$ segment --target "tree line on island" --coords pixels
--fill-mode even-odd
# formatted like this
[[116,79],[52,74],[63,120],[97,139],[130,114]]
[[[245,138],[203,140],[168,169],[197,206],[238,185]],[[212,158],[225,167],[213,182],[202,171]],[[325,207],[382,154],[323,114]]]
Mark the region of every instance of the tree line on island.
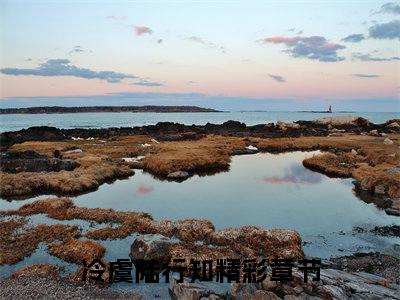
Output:
[[78,113],[101,112],[161,112],[165,113],[180,112],[219,112],[213,109],[207,108],[203,108],[195,106],[92,106],[72,107],[50,106],[48,107],[39,107],[17,108],[6,108],[0,109],[0,114],[41,114],[64,113]]

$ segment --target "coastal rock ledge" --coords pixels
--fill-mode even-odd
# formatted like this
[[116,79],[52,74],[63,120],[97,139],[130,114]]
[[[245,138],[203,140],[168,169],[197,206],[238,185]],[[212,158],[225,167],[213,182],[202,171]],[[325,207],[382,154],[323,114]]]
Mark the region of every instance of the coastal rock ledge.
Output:
[[389,281],[382,277],[363,272],[353,272],[351,273],[334,269],[325,269],[321,271],[321,280],[318,282],[312,282],[304,283],[302,273],[296,271],[293,273],[294,281],[282,283],[270,281],[268,276],[262,283],[237,283],[223,285],[212,282],[201,282],[197,281],[193,283],[186,282],[178,284],[176,279],[172,280],[169,287],[169,291],[172,299],[188,300],[191,299],[230,299],[237,300],[241,299],[258,300],[301,300],[335,299],[339,300],[348,299],[400,299],[400,286]]
[[187,264],[193,259],[201,260],[208,259],[216,259],[228,257],[233,258],[265,257],[268,258],[291,258],[296,259],[304,257],[300,236],[297,232],[292,230],[278,229],[267,230],[251,226],[236,228],[229,228],[222,230],[212,231],[204,236],[199,236],[198,239],[187,239],[182,232],[176,232],[175,235],[168,237],[161,234],[148,234],[140,235],[132,242],[130,256],[133,261],[140,259],[156,260],[160,263],[160,267],[175,258],[184,258]]

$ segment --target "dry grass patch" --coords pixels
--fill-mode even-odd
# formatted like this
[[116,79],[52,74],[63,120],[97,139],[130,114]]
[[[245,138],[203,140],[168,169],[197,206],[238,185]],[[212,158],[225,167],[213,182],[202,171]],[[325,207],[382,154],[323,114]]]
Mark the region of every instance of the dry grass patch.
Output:
[[70,241],[63,242],[50,245],[49,249],[49,253],[65,261],[81,265],[84,259],[88,263],[95,259],[101,259],[107,249],[102,245],[91,240],[68,240]]
[[176,171],[199,172],[216,169],[227,169],[230,163],[232,150],[235,148],[244,148],[246,144],[243,138],[216,136],[208,136],[202,139],[194,141],[185,141],[163,142],[154,146],[154,154],[148,155],[143,161],[143,168],[151,173],[163,176]]
[[[125,178],[134,174],[128,165],[120,160],[123,157],[132,157],[140,155],[145,155],[150,151],[149,147],[142,147],[142,143],[151,142],[151,138],[144,136],[129,136],[127,137],[122,137],[115,141],[89,140],[85,140],[54,142],[45,142],[31,141],[13,145],[10,150],[13,151],[21,151],[32,150],[38,153],[52,157],[57,149],[63,157],[75,160],[80,166],[72,171],[49,172],[45,173],[25,172],[14,174],[0,172],[0,197],[12,197],[39,194],[54,193],[62,195],[77,194],[98,188],[102,183],[119,178]],[[68,149],[81,149],[83,152],[73,153],[68,153]]]
[[[216,231],[212,223],[207,220],[198,220],[194,219],[174,221],[154,221],[148,214],[133,212],[120,212],[103,209],[81,208],[74,206],[71,199],[65,198],[55,198],[57,199],[40,200],[27,204],[16,210],[2,212],[2,215],[19,215],[24,216],[41,213],[57,219],[82,219],[103,222],[112,221],[121,225],[115,228],[110,226],[87,232],[85,238],[104,240],[111,239],[124,238],[135,232],[145,234],[158,233],[168,237],[176,237],[184,243],[190,244],[199,241],[209,244],[227,248],[242,256],[256,253],[263,255],[277,257],[302,257],[301,238],[297,232],[290,230],[266,230],[254,227],[242,227]],[[75,248],[77,242],[67,242],[62,245],[71,245]],[[55,248],[62,252],[63,246],[59,245]],[[68,255],[68,259],[73,259]]]
[[59,278],[60,274],[59,270],[56,266],[49,264],[34,264],[22,268],[12,273],[12,277],[35,277],[54,278]]
[[348,134],[343,136],[319,137],[310,137],[288,138],[252,139],[250,140],[256,143],[258,148],[263,151],[273,152],[296,151],[328,150],[339,149],[345,151],[351,151],[351,149],[358,149],[361,145],[374,143],[378,140],[384,140],[381,138],[377,138],[369,136],[355,135]]
[[104,182],[118,178],[125,178],[135,173],[129,167],[121,163],[112,162],[95,156],[81,158],[76,161],[82,165],[72,171],[66,171],[42,173],[28,172],[24,172],[13,174],[0,172],[0,197],[11,197],[29,195],[50,193],[61,194],[76,194],[95,189]]
[[[133,173],[129,167],[129,163],[122,162],[119,158],[140,155],[146,155],[140,163],[135,163],[135,167],[140,167],[157,176],[164,177],[175,171],[185,171],[191,174],[199,174],[229,169],[233,149],[242,149],[249,145],[256,146],[259,150],[274,152],[322,150],[332,152],[308,159],[303,164],[312,169],[332,176],[351,177],[368,183],[372,191],[377,184],[386,184],[385,190],[390,197],[398,197],[398,174],[387,174],[386,170],[400,163],[398,134],[388,134],[389,138],[395,142],[391,146],[383,143],[384,137],[378,137],[363,135],[346,134],[342,136],[320,137],[276,138],[231,137],[214,135],[209,135],[201,139],[193,141],[177,141],[156,143],[147,136],[128,136],[120,137],[115,141],[108,140],[102,144],[100,140],[86,141],[38,142],[27,142],[13,146],[11,150],[33,150],[43,154],[49,155],[56,149],[64,149],[68,147],[76,147],[82,149],[83,153],[71,153],[66,156],[73,159],[81,166],[70,172],[65,171],[39,174],[38,173],[0,174],[0,179],[2,183],[0,187],[0,195],[4,197],[41,193],[76,194],[95,189],[105,181],[128,176]],[[356,155],[350,154],[351,149],[358,150]],[[142,147],[145,142],[150,147]],[[61,151],[64,156],[66,151]],[[104,231],[96,234],[104,234]]]
[[43,200],[37,200],[31,203],[26,204],[22,206],[17,210],[0,211],[0,215],[12,215],[27,216],[37,214],[47,214],[48,217],[59,220],[66,220],[79,219],[98,222],[99,223],[122,223],[128,219],[151,219],[150,215],[146,213],[136,212],[125,212],[115,211],[112,209],[88,208],[76,207],[71,198],[50,198]]
[[[53,156],[54,151],[57,150],[61,152],[65,158],[73,158],[82,157],[88,155],[105,156],[113,158],[130,157],[147,154],[148,149],[140,146],[145,143],[151,143],[151,138],[144,135],[138,135],[136,136],[124,136],[120,137],[116,140],[104,140],[100,139],[88,140],[69,140],[57,142],[57,141],[48,142],[34,141],[29,141],[19,144],[15,144],[9,149],[12,151],[21,151],[32,150],[41,154],[49,156]],[[81,153],[65,153],[69,150],[75,148],[84,151]]]
[[304,166],[309,168],[332,176],[351,177],[358,181],[363,190],[367,190],[378,195],[392,197],[397,204],[396,198],[400,198],[400,172],[391,170],[400,164],[399,139],[399,135],[390,135],[390,138],[395,142],[391,145],[387,145],[383,143],[384,138],[370,137],[350,137],[349,145],[357,141],[357,154],[353,153],[339,153],[341,154],[326,153],[309,158],[303,161]]
[[39,243],[44,242],[50,243],[59,240],[68,240],[68,239],[80,237],[80,233],[77,226],[70,226],[58,224],[54,225],[41,225],[31,228],[23,228],[27,221],[21,221],[9,220],[0,222],[0,265],[7,264],[14,264],[20,261],[25,257],[31,255],[36,250]]
[[341,155],[337,155],[333,153],[323,153],[325,154],[318,155],[308,158],[303,161],[303,165],[308,168],[312,170],[320,172],[326,174],[330,176],[339,177],[345,177],[343,178],[351,177],[353,171],[357,166],[357,162],[362,160],[356,157],[358,156],[347,153]]
[[365,189],[379,194],[388,196],[392,199],[394,203],[393,208],[400,209],[399,203],[400,195],[400,173],[393,173],[387,172],[394,166],[390,164],[381,164],[373,167],[367,165],[363,165],[356,169],[352,173],[352,177],[362,184]]

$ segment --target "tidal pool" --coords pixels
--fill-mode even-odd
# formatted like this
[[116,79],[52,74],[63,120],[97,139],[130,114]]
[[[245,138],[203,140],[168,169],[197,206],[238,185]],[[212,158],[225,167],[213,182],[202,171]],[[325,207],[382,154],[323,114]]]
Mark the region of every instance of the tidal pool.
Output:
[[[353,233],[353,227],[371,228],[378,226],[400,224],[400,218],[386,215],[384,211],[362,201],[354,195],[352,180],[331,178],[304,168],[302,162],[305,157],[314,155],[319,152],[292,152],[280,154],[270,154],[266,153],[233,157],[229,171],[210,176],[194,176],[183,182],[162,181],[143,171],[137,169],[135,175],[125,180],[118,180],[111,184],[104,184],[96,191],[73,198],[77,206],[96,208],[111,208],[115,210],[148,212],[157,220],[164,219],[173,220],[199,218],[210,220],[217,229],[253,225],[265,228],[285,228],[297,230],[303,236],[305,255],[324,258],[350,254],[357,252],[384,251],[384,249],[400,243],[400,238],[381,237],[368,233]],[[129,253],[131,239],[124,239],[117,243],[118,249],[108,248],[107,257],[117,259],[120,252]],[[24,201],[0,202],[0,209],[12,209],[34,200],[29,199]]]
[[396,243],[400,243],[400,239],[375,236],[370,234],[353,234],[354,226],[369,228],[385,225],[400,224],[400,218],[386,215],[384,211],[362,201],[354,195],[352,179],[331,178],[309,170],[302,166],[303,159],[319,152],[291,152],[280,154],[270,154],[264,153],[242,156],[233,156],[230,171],[210,176],[195,176],[181,183],[158,180],[148,173],[136,169],[135,175],[128,179],[101,186],[98,191],[77,197],[74,202],[79,206],[112,208],[116,210],[128,210],[149,212],[156,219],[166,219],[173,220],[193,218],[203,218],[211,221],[217,229],[250,225],[266,228],[286,228],[298,230],[305,242],[304,248],[308,256],[326,257],[349,254],[359,251],[377,251]]

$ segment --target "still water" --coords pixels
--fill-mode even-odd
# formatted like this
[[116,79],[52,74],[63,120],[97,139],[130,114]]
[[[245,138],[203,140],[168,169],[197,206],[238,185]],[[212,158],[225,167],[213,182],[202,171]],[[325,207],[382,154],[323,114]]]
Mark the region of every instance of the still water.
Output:
[[158,122],[175,122],[190,125],[194,124],[199,125],[203,125],[208,122],[216,124],[220,124],[229,120],[234,120],[243,122],[249,125],[275,122],[280,121],[289,122],[301,120],[314,120],[323,117],[350,115],[360,116],[366,118],[375,123],[383,123],[387,120],[391,119],[398,118],[398,113],[386,112],[368,112],[346,113],[334,113],[330,114],[318,113],[296,112],[222,112],[218,113],[86,113],[52,114],[20,114],[0,115],[0,131],[14,131],[33,126],[51,126],[61,128],[95,128],[118,127],[127,127],[148,125],[152,125]]
[[[306,169],[302,164],[303,159],[319,152],[293,152],[280,154],[269,154],[265,153],[245,156],[234,156],[229,171],[210,176],[194,176],[181,183],[157,180],[152,175],[137,169],[135,175],[125,180],[119,180],[111,184],[104,184],[97,191],[79,196],[74,199],[77,206],[96,208],[112,208],[116,210],[149,212],[156,220],[164,219],[175,220],[193,218],[202,218],[210,220],[217,229],[253,225],[265,228],[285,228],[297,230],[305,243],[304,248],[306,255],[325,258],[350,254],[357,252],[382,251],[395,244],[400,244],[400,239],[376,236],[368,233],[368,229],[378,226],[396,224],[400,225],[400,218],[387,215],[372,204],[365,203],[354,195],[352,180],[332,178]],[[119,259],[122,253],[128,254],[134,236],[122,240],[102,242],[108,246],[107,258]],[[20,201],[0,201],[0,209],[4,210],[18,207],[37,198]],[[48,217],[38,216],[30,221],[35,224],[49,222]],[[352,233],[355,226],[366,228],[366,233]],[[87,222],[73,220],[78,224],[88,228]]]
[[281,154],[259,154],[244,156],[233,156],[230,171],[203,177],[195,176],[181,183],[161,181],[138,169],[135,175],[128,179],[101,186],[98,191],[77,197],[74,202],[79,206],[112,208],[116,210],[148,211],[155,219],[165,219],[174,220],[192,218],[202,218],[210,220],[218,229],[248,225],[253,225],[265,228],[287,228],[297,230],[306,242],[305,253],[311,256],[326,257],[353,253],[359,251],[380,250],[394,243],[400,244],[400,240],[366,235],[353,235],[353,226],[370,227],[400,223],[399,217],[388,216],[384,211],[362,201],[354,195],[352,180],[332,178],[303,168],[302,161],[305,157],[315,154],[315,152],[293,152]]

